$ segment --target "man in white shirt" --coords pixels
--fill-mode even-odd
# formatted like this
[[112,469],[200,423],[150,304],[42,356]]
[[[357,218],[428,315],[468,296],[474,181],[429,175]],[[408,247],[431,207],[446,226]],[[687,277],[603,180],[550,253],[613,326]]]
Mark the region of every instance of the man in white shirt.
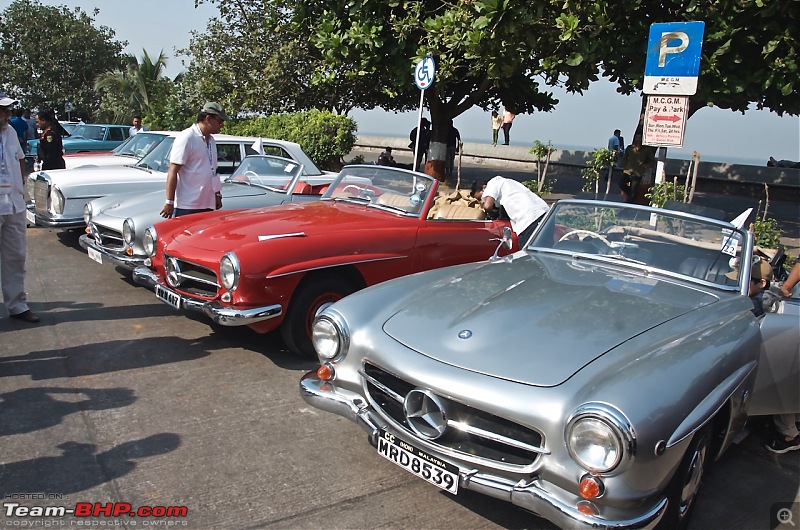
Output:
[[163,218],[173,217],[222,208],[221,183],[217,173],[217,151],[215,141],[211,134],[218,134],[227,117],[221,105],[216,102],[207,102],[199,113],[195,124],[181,132],[175,139],[170,155],[170,163],[167,175],[165,204],[160,213]]
[[135,115],[132,119],[132,125],[129,129],[129,136],[133,136],[140,132],[150,131],[149,129],[141,124],[141,116]]
[[0,91],[0,281],[2,285],[3,300],[11,317],[27,323],[37,323],[41,319],[30,310],[27,304],[27,296],[24,290],[26,254],[27,249],[26,230],[27,224],[23,185],[23,179],[25,156],[15,131],[9,124],[12,113],[12,106],[19,102]]
[[487,182],[480,183],[476,181],[472,186],[471,196],[481,201],[483,209],[489,212],[495,208],[504,207],[510,219],[513,231],[517,234],[520,248],[526,244],[541,219],[549,210],[549,206],[539,197],[519,182],[499,176],[495,176]]

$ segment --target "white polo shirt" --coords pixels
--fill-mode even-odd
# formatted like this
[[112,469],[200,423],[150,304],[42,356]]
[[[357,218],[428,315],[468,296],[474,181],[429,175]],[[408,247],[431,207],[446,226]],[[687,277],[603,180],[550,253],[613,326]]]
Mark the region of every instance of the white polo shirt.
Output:
[[24,154],[14,128],[9,125],[4,129],[0,129],[0,176],[0,215],[10,215],[25,212],[25,205],[20,160],[24,159]]
[[207,144],[198,124],[184,130],[176,137],[170,153],[170,162],[183,166],[178,173],[175,201],[175,207],[183,209],[216,209],[215,193],[221,190],[221,183],[217,173],[217,152],[215,140],[210,136]]
[[547,203],[520,183],[497,175],[488,182],[483,192],[482,199],[488,196],[493,198],[497,206],[503,206],[510,219],[513,231],[519,235],[532,223],[549,211]]

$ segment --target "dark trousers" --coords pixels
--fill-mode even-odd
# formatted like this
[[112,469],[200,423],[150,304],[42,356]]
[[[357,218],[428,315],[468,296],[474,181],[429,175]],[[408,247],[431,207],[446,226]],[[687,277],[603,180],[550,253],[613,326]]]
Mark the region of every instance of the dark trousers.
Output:
[[631,175],[623,173],[619,186],[622,191],[626,194],[626,202],[631,203],[635,203],[636,201],[638,190],[642,182],[642,176]]
[[521,232],[518,236],[518,242],[521,249],[524,248],[527,243],[530,239],[537,226],[538,226],[544,215],[543,215],[537,219],[533,222]]
[[504,136],[504,145],[509,145],[509,133],[510,129],[512,126],[512,122],[506,122],[508,123],[503,123],[502,127]]
[[213,211],[213,209],[191,209],[175,208],[173,215],[173,217],[177,217],[197,213],[204,212]]

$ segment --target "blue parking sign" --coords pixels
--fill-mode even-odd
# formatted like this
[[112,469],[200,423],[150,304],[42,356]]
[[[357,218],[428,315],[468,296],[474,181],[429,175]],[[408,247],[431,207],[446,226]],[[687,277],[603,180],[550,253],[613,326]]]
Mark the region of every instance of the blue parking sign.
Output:
[[704,21],[688,22],[655,23],[650,26],[645,70],[644,89],[645,94],[678,95],[692,95],[696,93],[704,30]]

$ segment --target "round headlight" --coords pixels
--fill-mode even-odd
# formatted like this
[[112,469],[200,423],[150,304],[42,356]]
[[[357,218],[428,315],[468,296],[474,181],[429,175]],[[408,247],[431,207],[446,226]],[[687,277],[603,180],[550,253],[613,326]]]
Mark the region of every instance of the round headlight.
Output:
[[62,192],[58,188],[54,186],[51,190],[50,198],[51,202],[51,207],[52,211],[56,214],[63,214],[64,208],[64,197]]
[[220,280],[223,287],[231,292],[237,288],[240,276],[240,269],[238,260],[234,252],[228,252],[220,259]]
[[132,218],[128,218],[123,222],[122,233],[123,241],[130,247],[132,247],[135,239],[135,227],[134,222]]
[[152,257],[155,255],[157,247],[157,235],[156,230],[154,226],[150,226],[150,227],[146,229],[143,238],[143,247],[145,252],[147,256]]
[[615,468],[619,463],[622,457],[623,447],[619,436],[615,429],[604,421],[596,418],[582,418],[573,423],[568,435],[567,446],[572,456],[582,467],[595,472],[607,472]]
[[325,318],[320,318],[315,323],[312,330],[312,343],[321,360],[329,360],[335,357],[339,353],[341,346],[341,342],[338,330],[334,324],[329,320]]
[[89,224],[91,220],[93,213],[93,209],[91,203],[91,202],[85,204],[83,211],[83,217],[85,224]]

